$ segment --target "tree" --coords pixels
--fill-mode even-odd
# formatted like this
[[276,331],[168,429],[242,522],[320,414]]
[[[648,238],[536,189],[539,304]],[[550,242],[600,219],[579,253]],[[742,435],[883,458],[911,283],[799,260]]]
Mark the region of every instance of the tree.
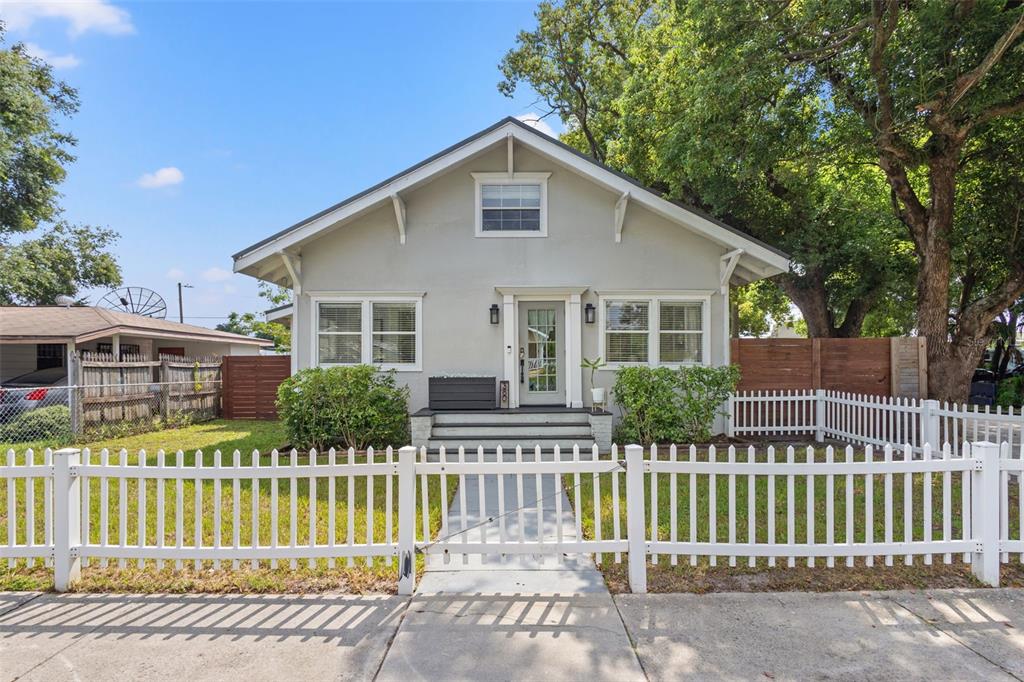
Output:
[[[905,3],[893,0],[864,3],[781,3],[770,0],[733,1],[720,3],[680,3],[680,20],[688,23],[702,41],[720,50],[743,49],[758,71],[774,75],[769,94],[777,92],[779,81],[790,91],[812,92],[821,104],[815,108],[811,139],[828,138],[830,151],[876,165],[885,177],[892,212],[913,244],[916,267],[916,329],[928,338],[929,386],[933,398],[964,399],[974,368],[993,335],[992,321],[1024,292],[1024,240],[1020,233],[1020,197],[1005,192],[1007,185],[1020,184],[1024,102],[1024,48],[1024,4],[1002,1]],[[1006,153],[1016,145],[1016,155]]]
[[[72,115],[78,108],[78,93],[66,84],[54,78],[50,66],[43,61],[29,56],[22,44],[0,49],[0,245],[7,234],[31,231],[42,222],[54,220],[59,214],[57,187],[66,175],[65,167],[75,159],[70,150],[76,143],[75,137],[56,128],[57,117]],[[0,21],[0,47],[4,41],[4,26]]]
[[[560,5],[543,3],[537,11],[538,28],[521,34],[501,64],[505,79],[498,87],[509,95],[521,80],[530,83],[552,113],[556,113],[570,126],[564,140],[674,198],[689,203],[791,253],[799,268],[775,280],[800,309],[813,336],[858,336],[873,309],[913,274],[898,258],[878,258],[879,254],[906,252],[899,224],[889,212],[882,173],[854,159],[822,154],[805,140],[818,125],[809,108],[799,109],[805,93],[787,93],[768,71],[749,78],[746,55],[733,49],[730,66],[710,75],[704,67],[709,49],[670,3],[653,0],[573,0]],[[758,97],[763,106],[740,117],[735,115],[751,97]],[[764,94],[774,86],[774,97]]]
[[80,289],[92,287],[113,287],[121,284],[121,272],[114,256],[108,249],[118,238],[116,233],[108,229],[71,225],[61,221],[37,239],[26,239],[12,246],[0,245],[0,305],[53,305],[59,295],[76,297]]
[[766,336],[774,327],[793,324],[797,321],[791,311],[790,302],[781,289],[769,280],[759,280],[748,285],[734,288],[730,296],[732,322],[730,326],[734,337],[748,336],[759,337]]
[[[250,312],[244,313],[230,312],[227,322],[216,325],[216,329],[223,331],[270,340],[274,342],[276,351],[280,353],[289,352],[291,344],[291,330],[283,324],[260,319],[259,314]],[[280,305],[290,302],[292,298],[290,290],[261,281],[258,284],[258,295],[274,305]]]

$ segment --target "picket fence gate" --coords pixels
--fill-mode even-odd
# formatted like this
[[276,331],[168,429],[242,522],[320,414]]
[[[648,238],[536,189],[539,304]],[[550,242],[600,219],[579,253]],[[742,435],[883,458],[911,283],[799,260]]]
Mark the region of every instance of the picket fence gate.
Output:
[[[888,566],[898,558],[951,561],[961,554],[981,581],[997,586],[1000,562],[1024,558],[1024,461],[1005,443],[973,442],[934,451],[926,444],[918,457],[912,445],[855,448],[715,449],[628,446],[603,454],[594,450],[487,452],[483,450],[433,453],[411,447],[358,455],[353,451],[303,455],[273,451],[265,465],[259,453],[214,453],[211,467],[199,452],[189,467],[182,453],[157,453],[154,464],[143,451],[131,465],[126,451],[46,450],[40,463],[29,450],[20,459],[10,450],[0,476],[6,483],[6,544],[0,545],[0,559],[52,565],[57,590],[66,590],[79,577],[83,562],[152,565],[232,566],[326,561],[381,560],[397,566],[399,594],[412,594],[417,556],[487,555],[502,558],[525,554],[559,560],[568,554],[593,554],[597,560],[627,561],[632,591],[645,592],[648,563],[726,559],[733,566],[743,558],[752,566],[762,557],[769,565],[843,561],[850,567],[859,556],[870,566],[878,556]],[[487,479],[499,482],[490,489],[499,499],[488,501]],[[457,508],[454,529],[448,515]],[[474,514],[469,495],[478,496]]]

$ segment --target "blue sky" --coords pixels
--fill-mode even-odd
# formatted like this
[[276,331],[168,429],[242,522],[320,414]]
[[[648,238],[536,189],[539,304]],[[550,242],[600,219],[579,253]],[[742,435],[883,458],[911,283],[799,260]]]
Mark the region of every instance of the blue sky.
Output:
[[230,273],[233,253],[400,170],[502,118],[536,112],[533,93],[526,89],[511,100],[497,92],[498,63],[520,30],[533,27],[534,2],[426,3],[170,2],[112,3],[101,0],[20,3],[2,0],[0,15],[8,24],[8,42],[23,42],[54,65],[57,74],[80,92],[81,110],[64,126],[78,138],[77,159],[61,189],[67,220],[111,227],[123,236],[116,248],[126,284],[154,288],[168,300],[168,317],[177,318],[176,281],[192,283],[184,305],[187,321],[212,327],[230,311],[262,310],[253,279]]

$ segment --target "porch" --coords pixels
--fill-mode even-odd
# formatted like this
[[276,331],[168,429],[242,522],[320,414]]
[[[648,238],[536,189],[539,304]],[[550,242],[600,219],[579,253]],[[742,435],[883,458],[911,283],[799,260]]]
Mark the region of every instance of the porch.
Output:
[[466,409],[438,409],[424,408],[410,415],[411,439],[414,446],[437,450],[443,447],[448,451],[457,451],[459,447],[475,450],[479,446],[491,452],[500,446],[505,452],[514,452],[517,445],[528,450],[538,446],[547,451],[557,446],[564,451],[571,451],[577,444],[581,450],[590,450],[596,445],[603,453],[611,448],[613,414],[605,410],[593,410],[589,408],[556,406],[523,406],[514,408]]

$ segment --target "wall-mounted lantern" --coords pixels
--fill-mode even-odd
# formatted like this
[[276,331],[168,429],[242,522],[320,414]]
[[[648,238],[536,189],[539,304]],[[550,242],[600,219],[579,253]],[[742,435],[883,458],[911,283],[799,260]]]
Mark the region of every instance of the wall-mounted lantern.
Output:
[[596,310],[595,306],[591,303],[587,303],[584,310],[585,314],[585,322],[588,324],[594,324],[596,315]]
[[490,321],[491,325],[497,325],[499,322],[499,306],[496,304],[492,304],[489,309]]

